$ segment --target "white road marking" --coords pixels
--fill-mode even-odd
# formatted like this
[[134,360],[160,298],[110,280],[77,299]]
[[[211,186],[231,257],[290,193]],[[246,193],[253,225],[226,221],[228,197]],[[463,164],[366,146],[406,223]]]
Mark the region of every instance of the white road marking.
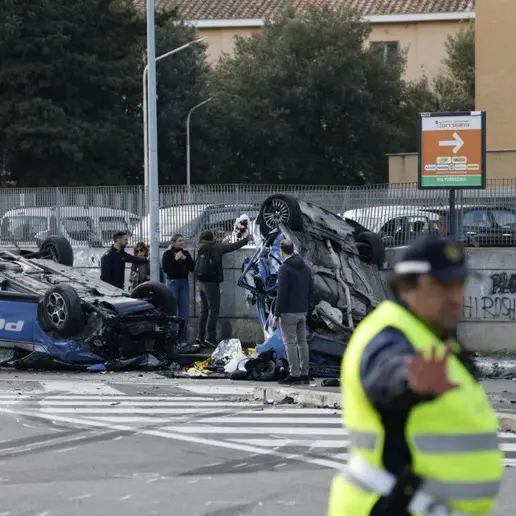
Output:
[[[175,414],[188,413],[188,410],[196,412],[204,408],[197,405],[198,408],[186,408],[189,407],[196,407],[196,403],[186,403],[180,402],[175,404],[175,408],[144,407],[142,408],[138,407],[128,408],[118,405],[110,407],[94,408],[61,407],[53,408],[45,407],[41,408],[42,412],[61,414],[116,414],[133,414],[137,413],[142,414]],[[228,404],[224,402],[214,402],[208,407],[228,407]],[[245,403],[235,403],[230,406],[245,406]]]
[[[43,400],[29,401],[25,406],[0,403],[0,413],[14,415],[23,425],[23,416],[30,416],[55,423],[97,428],[100,434],[115,430],[130,434],[145,435],[246,452],[245,460],[266,455],[280,458],[276,467],[280,468],[289,460],[296,460],[328,468],[339,469],[348,461],[348,433],[342,426],[342,412],[334,409],[307,409],[300,407],[272,407],[253,402],[230,402],[220,398],[153,396],[155,397],[115,395],[104,396],[96,392],[96,395],[70,395],[48,396]],[[515,453],[516,441],[514,433],[499,433],[500,438],[510,441],[501,443],[503,451]],[[43,446],[46,441],[13,448],[14,453]],[[77,449],[72,445],[75,438],[61,439],[62,445],[71,447],[55,452],[60,453]],[[505,459],[505,465],[516,465],[516,458]],[[145,424],[161,425],[148,429]],[[123,439],[123,435],[113,439]],[[0,453],[10,453],[4,449]],[[76,444],[80,444],[81,435]]]
[[78,395],[57,395],[49,396],[39,402],[42,404],[67,404],[80,402],[81,404],[92,401],[96,403],[103,403],[120,402],[126,404],[130,402],[149,403],[159,401],[159,402],[166,401],[213,401],[214,398],[205,397],[179,396],[128,396],[124,395],[112,396],[105,396],[101,394],[95,396],[86,395],[82,396]]
[[241,417],[226,416],[224,417],[219,417],[200,419],[196,422],[201,423],[222,423],[249,424],[247,423],[256,424],[256,423],[263,424],[289,424],[296,425],[300,424],[329,425],[337,425],[342,426],[342,422],[338,417],[328,418],[285,417]]
[[344,464],[336,461],[320,458],[307,457],[301,454],[295,454],[283,453],[279,451],[247,445],[198,437],[189,435],[167,432],[160,430],[142,428],[140,429],[124,425],[120,425],[86,419],[58,416],[51,414],[46,414],[41,412],[19,411],[0,407],[0,413],[13,414],[39,418],[52,421],[53,420],[79,426],[89,426],[101,428],[106,428],[123,432],[137,432],[141,435],[146,435],[165,438],[200,445],[213,446],[221,448],[251,453],[269,455],[281,457],[286,460],[296,460],[310,464],[333,469],[341,469]]
[[128,500],[132,498],[132,495],[127,495],[118,499],[120,501],[124,501]]
[[173,386],[193,393],[199,394],[210,395],[233,395],[238,396],[249,395],[253,393],[255,388],[254,386],[228,386],[206,385],[198,385],[178,384]]
[[83,394],[92,394],[103,395],[110,394],[125,395],[122,392],[103,383],[84,381],[70,381],[53,380],[49,381],[41,381],[39,382],[46,392],[59,391],[70,392],[78,395]]
[[93,495],[89,494],[83,494],[85,495],[81,495],[73,497],[68,499],[70,501],[76,501],[89,498]]
[[100,421],[110,422],[127,423],[154,423],[152,424],[168,423],[172,421],[171,419],[160,418],[150,417],[128,417],[118,416],[110,417],[101,416],[93,418]]
[[[158,406],[162,407],[193,406],[206,407],[213,406],[213,402],[205,401],[199,401],[195,398],[191,398],[191,402],[185,401],[175,401],[169,398],[167,401],[132,401],[126,402],[125,400],[119,401],[114,401],[110,400],[106,401],[84,401],[80,400],[70,401],[55,401],[46,399],[39,402],[39,405],[46,407],[46,406],[65,407],[76,407],[79,405],[83,407],[150,407]],[[220,401],[219,406],[225,406],[228,404]]]
[[[162,430],[174,432],[194,434],[254,434],[264,434],[264,427],[257,426],[253,427],[246,426],[238,427],[212,426],[198,426],[190,425],[180,426],[176,425],[172,426],[163,427]],[[282,427],[273,429],[274,434],[293,435],[343,435],[343,428],[305,428],[289,427],[281,428]]]
[[75,450],[78,447],[71,447],[67,448],[59,450],[55,450],[55,453],[63,453]]
[[252,414],[292,414],[315,415],[326,415],[328,416],[333,414],[337,416],[342,416],[342,411],[334,409],[319,408],[315,409],[306,409],[301,407],[293,408],[288,408],[278,407],[276,408],[265,408],[250,410],[249,413]]
[[346,440],[308,440],[286,439],[263,438],[259,439],[234,439],[230,438],[229,441],[242,444],[248,444],[260,447],[275,447],[279,448],[288,446],[299,447],[319,448],[324,449],[339,449],[346,448],[350,442]]

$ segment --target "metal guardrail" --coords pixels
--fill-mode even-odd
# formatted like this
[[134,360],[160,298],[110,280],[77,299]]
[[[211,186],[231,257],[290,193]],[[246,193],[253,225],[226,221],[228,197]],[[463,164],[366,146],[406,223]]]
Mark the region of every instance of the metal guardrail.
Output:
[[[333,212],[343,214],[355,210],[351,215],[369,229],[380,232],[382,220],[411,217],[412,229],[400,226],[396,231],[410,238],[421,225],[414,218],[423,210],[434,210],[429,218],[442,231],[446,231],[441,214],[434,214],[447,208],[448,191],[419,191],[415,183],[401,184],[383,184],[363,186],[315,185],[248,185],[232,184],[210,185],[193,185],[190,194],[184,186],[161,186],[160,191],[160,223],[163,240],[167,240],[173,233],[180,232],[192,238],[203,228],[231,229],[236,216],[246,212],[252,219],[257,215],[260,205],[269,195],[281,193],[295,196],[323,207]],[[7,246],[15,242],[20,245],[33,245],[46,233],[64,233],[74,245],[108,246],[114,232],[121,229],[132,232],[135,239],[148,241],[146,192],[143,186],[128,186],[108,187],[5,188],[0,190],[0,245]],[[460,214],[464,206],[493,207],[516,210],[516,180],[490,180],[485,190],[464,190],[457,193],[456,202]],[[458,218],[461,228],[472,222],[485,224],[487,220],[477,213],[475,217]],[[505,230],[512,224],[511,217],[497,213]],[[496,217],[488,213],[487,218],[492,222]],[[390,232],[397,225],[393,221]]]

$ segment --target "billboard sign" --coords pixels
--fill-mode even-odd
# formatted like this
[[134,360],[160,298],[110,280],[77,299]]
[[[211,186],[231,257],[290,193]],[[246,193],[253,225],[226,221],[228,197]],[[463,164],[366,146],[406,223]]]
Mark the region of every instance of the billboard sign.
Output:
[[423,113],[419,115],[418,152],[418,185],[420,189],[481,189],[486,187],[486,117],[485,112],[477,111],[475,112],[445,113]]

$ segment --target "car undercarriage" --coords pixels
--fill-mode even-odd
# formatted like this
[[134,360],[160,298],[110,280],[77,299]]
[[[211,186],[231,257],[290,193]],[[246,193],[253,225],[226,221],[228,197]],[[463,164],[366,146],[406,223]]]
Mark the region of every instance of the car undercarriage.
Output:
[[279,244],[285,237],[293,242],[296,251],[312,269],[313,291],[310,311],[307,317],[307,328],[312,372],[321,376],[333,376],[338,373],[340,361],[353,330],[360,321],[387,297],[386,289],[378,270],[385,258],[385,249],[382,241],[357,223],[342,218],[317,206],[286,195],[275,195],[266,199],[262,205],[259,220],[262,242],[253,258],[245,261],[239,285],[249,292],[248,300],[257,307],[258,317],[264,332],[265,342],[256,348],[259,353],[273,348],[280,357],[284,357],[284,349],[280,330],[272,327],[273,311],[277,293],[277,275],[281,260]]

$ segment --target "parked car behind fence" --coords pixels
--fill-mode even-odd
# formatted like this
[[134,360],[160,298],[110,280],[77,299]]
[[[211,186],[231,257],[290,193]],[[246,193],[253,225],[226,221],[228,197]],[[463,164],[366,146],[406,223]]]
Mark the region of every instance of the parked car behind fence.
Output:
[[346,211],[343,215],[343,219],[353,220],[359,223],[370,231],[381,237],[387,247],[400,246],[408,245],[415,240],[425,235],[440,233],[439,226],[439,222],[440,218],[439,214],[421,209],[416,206],[376,206],[366,208]]
[[111,244],[114,232],[123,230],[129,231],[139,219],[138,215],[125,210],[111,208],[100,206],[49,206],[45,207],[32,207],[12,209],[3,214],[0,220],[0,244],[10,246],[14,243],[23,245],[38,246],[49,236],[61,235],[65,237],[73,247],[87,246],[96,247],[104,247]]

